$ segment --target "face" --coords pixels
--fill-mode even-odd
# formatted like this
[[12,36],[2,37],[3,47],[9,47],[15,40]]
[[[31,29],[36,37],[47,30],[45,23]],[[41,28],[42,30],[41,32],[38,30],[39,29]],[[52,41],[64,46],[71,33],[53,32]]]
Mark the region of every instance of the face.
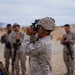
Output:
[[65,27],[65,31],[68,32],[70,31],[70,27],[66,26]]
[[42,26],[38,25],[38,36],[41,37],[42,37],[43,33],[42,28],[43,30]]
[[34,31],[33,32],[33,27],[28,27],[27,30],[27,35],[32,35]]
[[7,31],[11,31],[12,30],[12,26],[7,26]]
[[16,26],[12,29],[14,29],[14,31],[19,31],[20,27],[18,26]]

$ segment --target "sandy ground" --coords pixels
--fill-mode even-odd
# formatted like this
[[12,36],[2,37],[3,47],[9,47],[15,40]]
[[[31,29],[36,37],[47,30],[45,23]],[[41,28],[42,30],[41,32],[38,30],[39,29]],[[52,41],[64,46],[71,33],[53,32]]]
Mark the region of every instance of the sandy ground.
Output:
[[[52,67],[53,71],[52,69],[52,75],[64,75],[66,73],[66,69],[63,59],[63,47],[60,43],[60,41],[54,41],[53,39],[53,44],[52,57]],[[3,46],[0,42],[0,61],[2,61],[4,65],[4,60],[3,56],[4,50],[4,44]],[[28,64],[27,63],[27,65],[28,65]],[[27,67],[28,69],[28,66]],[[10,68],[11,68],[11,67],[10,66]],[[11,69],[10,70],[11,72]]]

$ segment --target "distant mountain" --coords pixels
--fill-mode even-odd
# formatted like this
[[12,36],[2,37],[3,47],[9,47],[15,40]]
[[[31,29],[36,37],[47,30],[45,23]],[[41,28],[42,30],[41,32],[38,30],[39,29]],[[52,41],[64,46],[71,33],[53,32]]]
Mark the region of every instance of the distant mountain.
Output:
[[8,24],[6,23],[0,22],[0,28],[2,28],[6,26]]
[[[10,23],[8,23],[0,22],[0,29],[2,26],[2,28],[6,27],[7,23],[8,24],[14,25]],[[28,25],[21,25],[21,27],[26,27],[30,25]]]

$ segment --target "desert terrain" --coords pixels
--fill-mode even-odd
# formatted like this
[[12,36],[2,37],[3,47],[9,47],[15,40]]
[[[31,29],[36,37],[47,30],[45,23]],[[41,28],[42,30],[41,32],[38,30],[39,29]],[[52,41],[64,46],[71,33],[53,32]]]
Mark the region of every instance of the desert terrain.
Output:
[[[52,75],[64,75],[66,73],[66,69],[63,59],[63,47],[60,43],[60,40],[62,36],[65,32],[63,28],[64,27],[60,27],[56,28],[56,30],[52,33],[53,37],[53,41],[52,39],[53,43],[52,56],[51,62],[52,66]],[[4,53],[4,44],[1,44],[0,42],[0,61],[2,61],[4,65],[4,62],[5,64],[3,55]],[[27,63],[26,62],[27,66],[26,64],[27,72],[28,74],[28,60],[26,61]],[[71,29],[74,33],[75,29],[75,27],[74,29],[75,25],[74,27],[71,27]],[[11,71],[11,63],[10,65],[10,73]],[[2,34],[3,33],[0,33],[0,37]]]

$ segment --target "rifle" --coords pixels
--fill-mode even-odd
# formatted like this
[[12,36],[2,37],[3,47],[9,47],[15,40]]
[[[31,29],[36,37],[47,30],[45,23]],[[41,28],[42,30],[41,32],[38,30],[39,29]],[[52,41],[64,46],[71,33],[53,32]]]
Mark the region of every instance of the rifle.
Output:
[[[69,42],[65,43],[65,45],[66,45],[69,52],[68,55],[70,55],[71,59],[74,59],[73,54],[71,50],[71,47]],[[66,40],[66,38],[63,39]]]
[[11,45],[9,41],[7,40],[5,36],[2,36],[1,39],[5,44],[5,46],[11,50]]
[[20,43],[16,42],[18,43],[13,44],[14,52],[12,60],[12,73],[14,73],[14,63],[16,59],[16,53],[18,49],[18,45],[19,46],[22,44]]

